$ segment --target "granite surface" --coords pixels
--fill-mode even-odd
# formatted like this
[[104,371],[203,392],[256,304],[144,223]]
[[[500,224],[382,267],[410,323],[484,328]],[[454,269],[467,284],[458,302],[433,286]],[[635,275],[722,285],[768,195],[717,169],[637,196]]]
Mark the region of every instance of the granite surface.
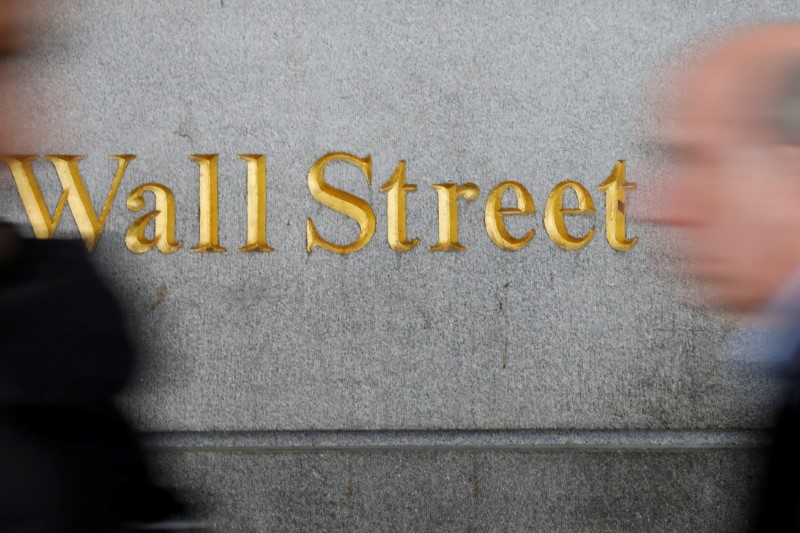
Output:
[[458,452],[284,453],[161,453],[155,459],[162,481],[182,489],[200,517],[204,517],[220,532],[302,531],[427,532],[551,532],[555,533],[728,532],[744,532],[751,523],[761,454],[750,450],[708,450],[700,451],[661,453],[634,451],[591,452]]
[[[127,307],[143,359],[137,382],[125,402],[140,428],[155,431],[382,429],[711,429],[762,427],[776,386],[759,365],[734,363],[718,357],[726,328],[705,313],[686,307],[661,269],[673,260],[659,230],[638,219],[629,221],[629,233],[641,239],[630,252],[616,252],[605,243],[602,194],[597,189],[619,158],[628,160],[628,178],[641,186],[629,196],[632,211],[644,213],[660,167],[642,130],[651,110],[644,95],[657,66],[671,61],[687,43],[708,32],[746,21],[782,19],[798,15],[796,2],[681,1],[677,2],[312,2],[241,0],[81,1],[59,4],[42,62],[28,65],[32,98],[14,111],[47,129],[35,139],[21,134],[12,149],[19,153],[86,155],[80,168],[98,210],[114,172],[110,154],[136,153],[115,201],[95,257]],[[371,202],[378,221],[375,237],[362,251],[346,256],[304,249],[307,216],[332,240],[345,243],[356,235],[356,224],[314,202],[305,179],[312,162],[331,150],[373,156],[373,185],[343,163],[329,168],[328,180]],[[178,253],[134,255],[124,247],[124,231],[139,214],[126,210],[125,197],[136,185],[154,181],[172,188],[176,196]],[[540,218],[549,189],[564,179],[576,179],[590,190],[597,206],[597,235],[586,248],[569,253],[549,241]],[[502,252],[486,237],[482,209],[491,187],[510,178],[528,187],[538,209],[534,219],[513,221],[512,232],[538,231],[531,244],[520,252]],[[268,254],[236,253],[246,237],[245,165],[236,155],[247,153],[267,154],[268,242],[278,251]],[[198,238],[198,169],[190,154],[219,153],[220,239],[228,254],[189,253]],[[461,206],[462,253],[429,253],[437,235],[436,195],[432,183],[474,181],[481,189],[479,201]],[[401,159],[408,162],[408,182],[420,186],[408,199],[408,230],[423,243],[408,254],[397,254],[386,245],[386,196],[378,191]],[[7,168],[0,168],[0,213],[24,225],[28,223]],[[61,191],[52,168],[42,160],[34,166],[51,207]],[[75,235],[75,224],[67,214],[58,235]],[[576,233],[592,223],[591,218],[573,223]]]

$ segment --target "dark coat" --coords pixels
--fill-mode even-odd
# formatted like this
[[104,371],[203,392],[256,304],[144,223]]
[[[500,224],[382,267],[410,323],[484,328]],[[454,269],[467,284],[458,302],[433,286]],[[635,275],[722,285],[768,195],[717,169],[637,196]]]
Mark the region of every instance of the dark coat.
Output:
[[[782,407],[778,412],[771,434],[771,440],[765,473],[762,500],[754,531],[758,533],[777,533],[800,532],[800,396],[795,391],[786,396]],[[795,360],[800,360],[800,353],[795,353]],[[794,379],[800,385],[800,378]]]
[[22,239],[18,258],[0,272],[0,407],[29,406],[90,409],[110,400],[125,384],[130,374],[133,362],[133,351],[127,337],[121,311],[112,295],[91,266],[84,246],[81,241]]
[[82,241],[21,239],[14,259],[0,267],[0,459],[5,463],[0,466],[0,532],[82,532],[117,532],[120,520],[149,520],[148,513],[164,514],[174,502],[153,486],[131,430],[112,400],[128,380],[135,359],[119,305],[90,264]]

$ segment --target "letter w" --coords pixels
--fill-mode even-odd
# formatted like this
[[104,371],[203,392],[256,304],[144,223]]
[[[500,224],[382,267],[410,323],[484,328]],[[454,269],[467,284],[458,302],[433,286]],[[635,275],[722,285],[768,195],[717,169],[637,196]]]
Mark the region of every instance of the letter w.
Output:
[[118,163],[117,170],[99,217],[94,209],[79,171],[78,164],[84,157],[72,155],[54,155],[45,157],[55,168],[61,183],[63,191],[59,199],[54,212],[51,216],[30,163],[38,158],[33,155],[11,155],[0,157],[10,168],[23,204],[36,237],[40,239],[52,239],[59,224],[66,204],[68,203],[74,219],[87,248],[90,252],[95,249],[103,232],[107,218],[128,163],[136,157],[132,155],[119,155],[109,157]]

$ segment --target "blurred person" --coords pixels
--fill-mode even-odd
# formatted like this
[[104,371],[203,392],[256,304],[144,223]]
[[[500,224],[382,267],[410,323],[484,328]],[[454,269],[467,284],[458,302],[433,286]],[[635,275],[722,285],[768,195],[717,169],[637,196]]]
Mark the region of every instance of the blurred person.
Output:
[[184,510],[171,494],[153,485],[133,433],[112,400],[126,383],[134,360],[121,310],[91,266],[82,241],[21,239],[10,225],[0,224],[0,454],[4,463],[0,473],[0,532],[116,532],[123,522],[133,524],[156,523]]
[[679,230],[677,242],[688,259],[682,271],[696,280],[704,302],[742,314],[752,324],[772,335],[768,345],[753,349],[779,372],[786,389],[776,417],[767,467],[762,501],[753,531],[766,532],[800,531],[800,25],[786,24],[739,29],[697,51],[692,66],[676,85],[668,120],[661,123],[658,135],[671,150],[670,180],[665,180],[667,191],[659,210],[660,221]]
[[[126,335],[123,315],[113,296],[92,268],[81,240],[38,240],[21,238],[11,225],[0,222],[0,533],[106,533],[147,530],[151,531],[188,530],[193,524],[168,522],[167,518],[185,511],[173,495],[152,483],[145,461],[129,425],[114,404],[114,396],[124,387],[133,367],[134,353]],[[3,68],[8,57],[27,51],[36,33],[37,12],[31,0],[0,0],[0,91],[7,97],[17,80],[11,79]],[[0,128],[0,150],[7,146],[10,134],[18,130],[5,113]]]

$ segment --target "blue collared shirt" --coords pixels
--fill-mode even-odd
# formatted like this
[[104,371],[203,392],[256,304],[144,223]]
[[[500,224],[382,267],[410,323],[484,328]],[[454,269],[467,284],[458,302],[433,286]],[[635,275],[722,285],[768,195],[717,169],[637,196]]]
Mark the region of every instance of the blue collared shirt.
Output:
[[741,324],[728,335],[721,357],[730,361],[764,364],[772,373],[793,381],[800,376],[800,361],[797,356],[800,351],[800,269],[797,270],[767,302],[762,308],[743,320]]

